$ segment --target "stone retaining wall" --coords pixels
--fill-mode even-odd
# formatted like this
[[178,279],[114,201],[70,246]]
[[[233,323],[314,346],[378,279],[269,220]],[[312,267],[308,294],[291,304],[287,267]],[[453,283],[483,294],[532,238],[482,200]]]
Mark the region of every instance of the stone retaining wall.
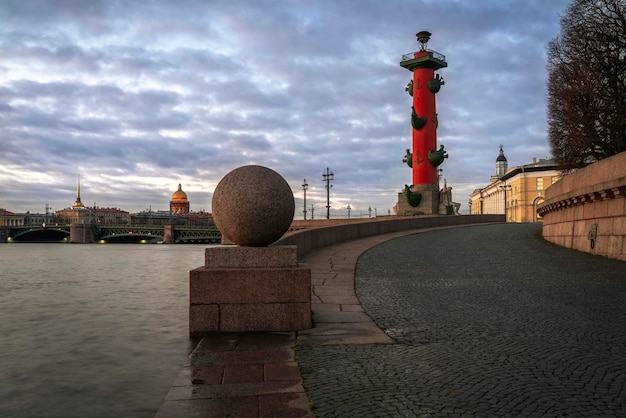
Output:
[[583,168],[564,177],[546,190],[546,199],[537,212],[543,217],[543,238],[551,242],[569,248],[626,261],[626,151]]
[[[303,222],[315,222],[316,224],[311,223],[311,229],[303,229],[290,232],[272,245],[297,245],[298,258],[312,251],[340,242],[372,236],[406,230],[482,223],[505,222],[504,215],[490,214],[492,215],[427,216],[411,217],[387,217],[358,220],[322,220],[318,222],[327,222],[329,226],[321,226],[317,221],[299,221]],[[299,224],[294,224],[291,229],[296,229],[303,226]]]

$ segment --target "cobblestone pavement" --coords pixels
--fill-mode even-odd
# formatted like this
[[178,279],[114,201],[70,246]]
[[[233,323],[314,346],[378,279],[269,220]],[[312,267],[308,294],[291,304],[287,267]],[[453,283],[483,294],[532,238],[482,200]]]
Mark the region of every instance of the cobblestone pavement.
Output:
[[452,416],[456,417],[527,416],[579,416],[626,417],[626,263],[574,251],[545,243],[539,238],[540,224],[497,224],[426,232],[395,239],[372,248],[359,257],[355,278],[356,292],[365,311],[394,340],[396,344],[332,345],[298,345],[296,355],[314,412],[318,417],[363,417]]

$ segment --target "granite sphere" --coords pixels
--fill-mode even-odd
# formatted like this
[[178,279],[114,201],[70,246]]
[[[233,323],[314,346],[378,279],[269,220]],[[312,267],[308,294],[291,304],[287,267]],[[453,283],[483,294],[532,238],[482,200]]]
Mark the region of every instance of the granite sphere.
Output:
[[214,192],[212,200],[212,208],[213,218],[217,227],[225,238],[240,246],[259,247],[267,246],[282,237],[288,230],[292,222],[295,210],[295,206],[293,194],[289,185],[278,173],[266,167],[255,165],[250,165],[237,168],[226,175],[218,184]]

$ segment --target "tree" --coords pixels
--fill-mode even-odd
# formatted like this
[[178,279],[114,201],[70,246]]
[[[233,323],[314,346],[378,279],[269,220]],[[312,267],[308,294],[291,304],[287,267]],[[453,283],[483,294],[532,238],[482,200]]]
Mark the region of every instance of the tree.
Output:
[[578,168],[626,150],[626,0],[573,0],[561,20],[561,34],[548,43],[548,136],[554,158],[562,170],[569,170]]

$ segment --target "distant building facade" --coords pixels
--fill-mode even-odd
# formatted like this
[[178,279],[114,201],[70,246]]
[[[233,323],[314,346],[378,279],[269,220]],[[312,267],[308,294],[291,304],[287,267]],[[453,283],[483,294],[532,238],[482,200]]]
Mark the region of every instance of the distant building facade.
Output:
[[28,211],[22,215],[24,219],[24,226],[36,226],[51,225],[57,222],[55,217],[53,213],[32,213]]
[[491,177],[489,185],[484,188],[475,190],[470,196],[470,214],[505,214],[506,222],[536,222],[541,221],[541,217],[537,214],[537,207],[545,200],[545,189],[560,179],[561,174],[553,160],[545,159],[538,160],[534,158],[532,163],[515,167],[508,169],[507,161],[501,145],[499,154],[496,160],[496,174]]
[[182,215],[176,215],[166,211],[153,211],[149,210],[131,214],[131,223],[134,225],[174,225],[197,226],[214,226],[212,214],[203,211],[197,212],[192,212]]
[[116,208],[93,207],[88,209],[94,216],[96,224],[105,224],[109,225],[114,224],[116,225],[129,224],[131,223],[131,217],[129,212]]
[[66,208],[55,212],[55,222],[62,224],[82,223],[87,224],[116,225],[126,225],[131,223],[131,217],[129,212],[117,208],[95,207],[83,207],[79,208]]
[[86,209],[88,208],[67,208],[55,211],[55,221],[60,224],[65,224],[80,223],[89,224],[94,223],[94,216]]
[[9,211],[5,209],[0,208],[0,226],[24,226],[25,214],[14,213]]
[[14,213],[0,207],[0,226],[18,227],[21,226],[41,226],[47,224],[52,224],[56,222],[55,216],[51,213],[44,214],[42,213],[32,213],[27,211],[26,213]]

